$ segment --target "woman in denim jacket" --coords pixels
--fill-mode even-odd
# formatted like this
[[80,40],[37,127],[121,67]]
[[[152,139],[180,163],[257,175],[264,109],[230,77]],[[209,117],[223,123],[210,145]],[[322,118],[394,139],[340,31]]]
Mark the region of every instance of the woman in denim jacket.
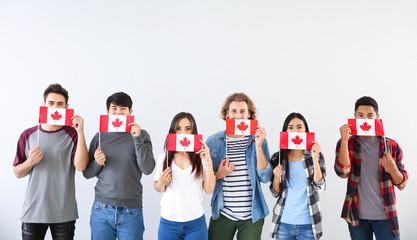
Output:
[[[263,127],[259,126],[254,136],[226,135],[226,131],[222,131],[212,135],[207,140],[207,144],[210,149],[212,160],[216,178],[216,185],[213,194],[211,203],[212,207],[212,216],[210,220],[209,231],[209,239],[214,239],[218,240],[227,239],[233,239],[237,229],[237,240],[249,239],[253,240],[261,238],[262,229],[265,218],[269,212],[261,189],[260,182],[266,183],[269,182],[272,176],[272,168],[270,163],[269,152],[266,139],[266,133]],[[256,119],[256,109],[251,99],[246,95],[242,93],[236,93],[229,96],[226,100],[222,110],[222,117],[225,121],[227,118],[234,119]],[[227,157],[226,154],[226,145],[227,147]]]

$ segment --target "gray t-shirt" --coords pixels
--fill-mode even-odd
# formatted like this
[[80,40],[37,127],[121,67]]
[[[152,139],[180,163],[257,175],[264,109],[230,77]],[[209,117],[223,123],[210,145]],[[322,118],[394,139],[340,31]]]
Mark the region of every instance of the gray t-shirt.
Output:
[[361,163],[360,179],[358,187],[358,204],[359,218],[369,220],[381,220],[388,219],[385,210],[384,201],[382,196],[380,176],[379,154],[380,148],[380,137],[366,138],[360,137],[359,139],[361,146],[361,154],[362,158]]
[[100,133],[101,149],[106,157],[105,166],[101,166],[95,161],[94,154],[99,145],[99,132],[95,135],[91,142],[89,150],[89,156],[90,160],[83,174],[87,179],[96,176],[98,180],[95,187],[95,200],[111,206],[138,208],[142,208],[142,185],[140,181],[143,172],[147,175],[151,174],[155,166],[155,161],[152,150],[152,146],[150,136],[143,128],[140,136],[136,137],[132,136],[130,132],[104,132]]
[[[73,162],[78,139],[76,131],[73,127],[65,126],[56,131],[49,131],[43,130],[40,126],[39,135],[39,144],[40,148],[43,153],[43,158],[38,164],[34,165],[29,175],[28,183],[21,221],[27,223],[59,223],[72,221],[78,218],[77,205],[75,197],[75,168]],[[33,147],[37,145],[38,125],[24,131],[19,138],[15,160],[13,166],[20,164],[26,161],[29,156],[28,152]]]

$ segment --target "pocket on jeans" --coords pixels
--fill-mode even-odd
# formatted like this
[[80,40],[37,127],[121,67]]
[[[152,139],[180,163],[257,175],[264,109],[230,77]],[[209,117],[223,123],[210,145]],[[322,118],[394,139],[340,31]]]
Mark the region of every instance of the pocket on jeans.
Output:
[[96,201],[93,203],[92,210],[93,211],[100,211],[105,208],[106,205],[102,203]]
[[135,215],[141,215],[142,213],[142,208],[125,208],[125,209],[128,214]]

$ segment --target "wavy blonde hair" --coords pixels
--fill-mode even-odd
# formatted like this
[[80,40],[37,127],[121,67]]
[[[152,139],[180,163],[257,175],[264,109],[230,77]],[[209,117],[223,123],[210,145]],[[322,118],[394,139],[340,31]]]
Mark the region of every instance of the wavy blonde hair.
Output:
[[250,118],[248,118],[252,120],[256,119],[256,114],[257,110],[253,102],[246,94],[242,93],[235,93],[227,97],[221,110],[221,114],[220,115],[223,120],[226,120],[227,112],[231,103],[234,101],[238,101],[238,102],[242,101],[247,103],[249,114],[250,112]]

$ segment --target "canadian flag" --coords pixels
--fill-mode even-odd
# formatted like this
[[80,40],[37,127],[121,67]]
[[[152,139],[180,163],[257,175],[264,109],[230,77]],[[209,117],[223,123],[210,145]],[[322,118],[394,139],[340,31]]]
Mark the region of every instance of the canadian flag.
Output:
[[258,125],[258,120],[238,119],[226,119],[226,134],[235,135],[254,135]]
[[315,133],[311,132],[306,133],[290,132],[281,132],[280,135],[280,149],[312,149],[313,144],[314,145],[313,141],[315,140]]
[[202,135],[186,134],[177,134],[169,133],[167,137],[167,150],[170,151],[194,152],[196,152],[202,149],[202,143],[198,140],[202,140]]
[[99,131],[102,132],[130,132],[131,130],[131,125],[128,124],[135,122],[134,121],[134,116],[128,115],[101,115],[100,118],[100,126]]
[[71,117],[72,118],[74,115],[74,109],[56,108],[40,106],[39,117],[39,123],[50,124],[54,125],[71,126],[73,125]]
[[351,135],[364,136],[384,136],[384,131],[382,121],[382,119],[348,119],[348,124],[350,124],[351,134]]

